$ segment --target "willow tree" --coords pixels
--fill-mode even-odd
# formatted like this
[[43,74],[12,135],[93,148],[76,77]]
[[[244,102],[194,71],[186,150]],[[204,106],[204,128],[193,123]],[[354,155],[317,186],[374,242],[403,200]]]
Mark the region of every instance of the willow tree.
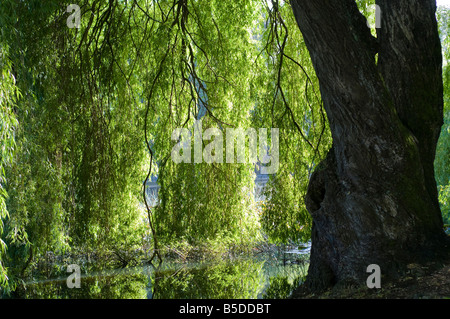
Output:
[[[145,178],[157,172],[162,187],[159,208],[147,207],[155,241],[159,234],[171,240],[186,237],[200,242],[227,232],[237,237],[245,230],[250,235],[257,224],[254,213],[249,209],[254,167],[247,163],[172,163],[170,156],[173,145],[172,134],[176,128],[191,129],[200,118],[206,128],[280,128],[280,168],[268,184],[267,203],[261,214],[262,229],[275,242],[313,239],[308,283],[311,288],[323,288],[347,280],[364,283],[368,264],[379,264],[384,275],[393,275],[408,262],[433,260],[446,244],[433,169],[434,156],[442,122],[442,58],[433,1],[378,1],[382,12],[381,27],[372,33],[358,7],[368,1],[256,1],[227,2],[220,0],[80,0],[80,28],[70,28],[67,0],[45,1],[2,1],[1,64],[2,80],[2,118],[8,119],[0,137],[10,155],[15,117],[20,121],[15,133],[16,153],[7,169],[9,218],[1,211],[11,241],[8,253],[12,260],[15,245],[24,263],[37,253],[42,256],[50,249],[63,251],[71,243],[81,247],[127,245],[139,223],[139,208],[133,204]],[[12,116],[12,98],[19,87],[25,97],[17,101],[16,115]],[[250,227],[241,225],[247,216]],[[2,62],[7,53],[12,62]],[[0,168],[6,163],[2,154]]]
[[[9,214],[6,205],[6,200],[8,196],[5,186],[6,184],[6,176],[5,172],[6,168],[11,162],[14,155],[14,149],[15,145],[14,136],[14,129],[17,124],[17,120],[13,110],[18,97],[20,96],[18,88],[15,85],[15,78],[12,69],[12,65],[10,57],[10,47],[8,44],[10,34],[6,32],[1,32],[0,35],[0,292],[2,287],[8,287],[8,276],[4,261],[7,247],[3,239],[4,225],[2,220],[8,218]],[[0,4],[0,25],[12,25],[14,20],[14,15],[8,15],[5,9],[8,5],[10,1],[5,1]]]
[[[6,226],[2,238],[8,247],[1,260],[7,266],[10,283],[27,272],[35,261],[45,257],[49,251],[59,255],[69,251],[94,250],[100,253],[128,249],[143,242],[144,225],[141,216],[140,197],[142,165],[145,158],[142,128],[139,124],[143,109],[135,106],[129,88],[136,83],[136,78],[123,78],[123,72],[128,72],[130,52],[129,41],[109,43],[108,35],[113,33],[118,36],[126,32],[122,7],[117,3],[105,6],[92,2],[90,25],[80,30],[68,28],[67,2],[55,0],[43,2],[37,1],[22,2],[8,1],[1,3],[2,43],[2,73],[6,77],[1,86],[11,91],[1,92],[8,104],[2,102],[2,137],[12,135],[15,141],[14,153],[5,169],[6,183],[2,184],[8,192],[6,206],[9,214],[5,216],[2,205],[2,225]],[[12,133],[10,122],[3,122],[3,117],[8,114],[14,91],[19,89],[23,96],[15,101],[14,114],[18,121]],[[7,139],[2,146],[5,156],[12,149]],[[9,53],[9,59],[3,60],[3,52]]]
[[[149,70],[145,89],[149,151],[154,153],[153,167],[158,169],[160,188],[160,205],[152,211],[150,218],[155,223],[156,237],[174,240],[186,237],[191,243],[213,238],[219,241],[247,242],[257,236],[258,222],[250,194],[254,186],[254,166],[248,163],[195,163],[193,148],[191,162],[175,164],[169,159],[172,148],[177,141],[172,141],[172,132],[179,127],[192,131],[196,121],[202,119],[203,129],[215,128],[223,133],[225,155],[227,128],[280,128],[280,168],[272,177],[268,191],[268,200],[260,219],[264,233],[274,242],[286,242],[290,239],[306,241],[309,237],[310,221],[302,200],[305,192],[311,163],[320,159],[328,145],[327,125],[319,97],[316,77],[308,75],[305,68],[313,69],[304,46],[288,38],[302,39],[289,6],[275,7],[260,1],[242,1],[238,3],[225,3],[221,1],[181,1],[151,2],[141,8],[153,25],[150,41],[160,49],[147,52]],[[294,188],[276,186],[288,181]],[[296,159],[292,155],[301,150],[302,158]],[[291,98],[300,92],[302,97]],[[210,141],[203,141],[205,148]]]
[[382,14],[381,26],[373,37],[355,1],[311,1],[293,0],[291,4],[299,27],[303,35],[320,83],[320,90],[333,138],[333,147],[311,177],[306,198],[307,207],[313,219],[311,261],[307,283],[314,290],[349,281],[362,283],[368,264],[378,264],[386,277],[392,277],[410,262],[434,260],[448,252],[448,239],[444,233],[433,167],[437,143],[443,121],[442,54],[435,13],[436,1],[377,1]]

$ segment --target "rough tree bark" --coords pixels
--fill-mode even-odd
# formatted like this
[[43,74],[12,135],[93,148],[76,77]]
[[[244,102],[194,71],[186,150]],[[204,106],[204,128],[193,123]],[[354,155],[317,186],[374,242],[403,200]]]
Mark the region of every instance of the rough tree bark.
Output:
[[448,237],[444,232],[433,168],[436,146],[443,120],[443,96],[441,48],[435,15],[436,5],[435,0],[377,0],[381,10],[381,28],[377,30],[377,38],[373,37],[354,0],[291,0],[293,11],[309,51],[319,80],[321,93],[333,138],[333,145],[326,158],[312,174],[306,198],[306,205],[313,219],[311,259],[306,286],[317,291],[342,283],[365,284],[368,275],[366,271],[368,264],[378,264],[385,279],[397,276],[408,263],[434,260],[448,252]]

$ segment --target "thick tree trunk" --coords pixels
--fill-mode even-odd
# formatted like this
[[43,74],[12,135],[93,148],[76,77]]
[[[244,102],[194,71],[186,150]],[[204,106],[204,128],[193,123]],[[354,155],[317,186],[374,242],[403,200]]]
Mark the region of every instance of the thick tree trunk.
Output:
[[[378,264],[386,278],[395,276],[407,263],[433,260],[448,251],[447,237],[444,232],[438,201],[433,166],[436,145],[443,119],[442,56],[435,15],[436,5],[434,0],[393,0],[376,1],[382,10],[381,27],[376,38],[372,36],[354,0],[292,0],[291,5],[309,51],[320,83],[321,94],[333,137],[333,146],[326,158],[317,168],[311,178],[306,199],[307,208],[313,219],[311,259],[306,285],[315,291],[343,283],[365,284],[367,265]],[[374,57],[378,52],[378,64]]]

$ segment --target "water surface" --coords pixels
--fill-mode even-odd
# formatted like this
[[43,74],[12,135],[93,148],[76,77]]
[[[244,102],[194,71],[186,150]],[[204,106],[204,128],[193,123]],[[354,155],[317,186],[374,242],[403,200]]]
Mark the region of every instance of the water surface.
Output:
[[68,288],[67,281],[69,274],[58,277],[28,282],[18,297],[30,299],[65,298],[100,299],[199,299],[203,298],[212,299],[244,299],[285,298],[289,296],[293,289],[301,283],[307,272],[308,250],[291,250],[276,253],[265,254],[220,260],[189,262],[182,262],[178,260],[164,260],[158,268],[149,265],[120,269],[85,273],[81,268],[80,288]]

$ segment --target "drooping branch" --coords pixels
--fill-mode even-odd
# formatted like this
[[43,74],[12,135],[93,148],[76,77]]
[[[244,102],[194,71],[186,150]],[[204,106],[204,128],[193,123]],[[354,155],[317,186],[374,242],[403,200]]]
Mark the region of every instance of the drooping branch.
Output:
[[[270,34],[272,37],[271,41],[276,41],[276,44],[279,51],[279,62],[277,68],[277,75],[275,87],[275,94],[272,103],[272,121],[273,117],[275,102],[279,93],[285,107],[285,113],[288,112],[297,131],[301,137],[317,155],[318,152],[319,144],[315,147],[305,134],[296,119],[293,111],[286,99],[283,88],[281,84],[281,80],[284,60],[285,57],[293,61],[295,61],[286,55],[285,51],[286,45],[289,35],[288,29],[280,13],[278,1],[272,1],[273,7],[272,9],[268,9],[270,18],[271,28]],[[297,62],[296,63],[306,75],[308,80],[312,82],[303,67]],[[283,30],[283,37],[280,42],[280,32],[278,29],[280,25]],[[268,41],[265,48],[267,48],[270,41]]]
[[[162,259],[159,250],[158,243],[155,229],[152,222],[151,215],[152,217],[151,209],[147,202],[146,186],[148,181],[151,174],[153,158],[153,151],[151,147],[148,134],[148,118],[154,92],[155,87],[158,80],[163,70],[165,62],[169,54],[170,50],[170,46],[168,46],[164,56],[160,63],[158,70],[152,82],[148,96],[144,119],[144,134],[146,146],[150,156],[149,169],[143,184],[143,195],[146,208],[148,216],[149,224],[152,232],[154,247],[154,251],[149,261],[150,265],[156,255],[161,263]],[[153,109],[155,112],[157,111]]]

